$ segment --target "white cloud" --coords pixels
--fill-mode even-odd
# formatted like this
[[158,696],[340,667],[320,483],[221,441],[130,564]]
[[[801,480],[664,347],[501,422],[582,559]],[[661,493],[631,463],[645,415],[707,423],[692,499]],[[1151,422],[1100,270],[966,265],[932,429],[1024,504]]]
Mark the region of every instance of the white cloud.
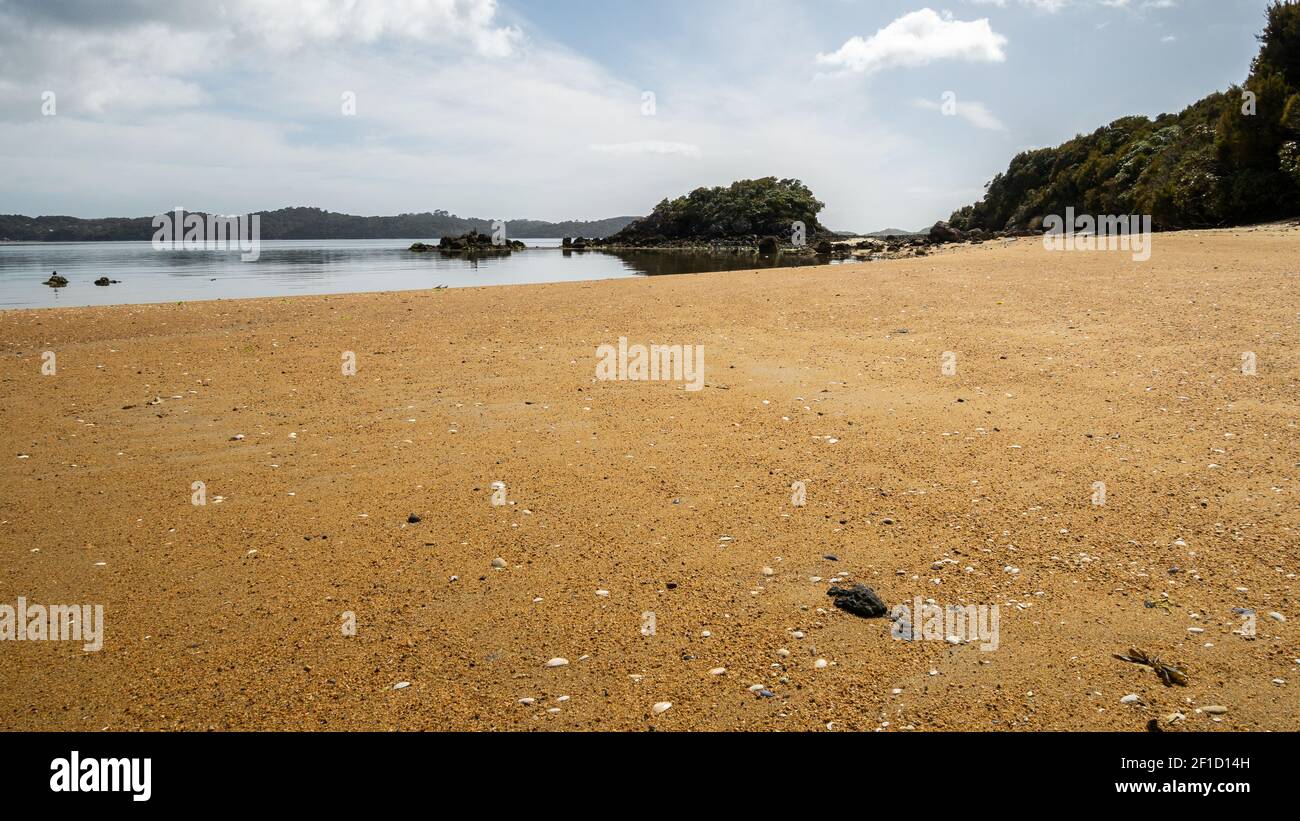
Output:
[[650,140],[605,144],[593,144],[589,146],[591,150],[612,156],[621,157],[640,155],[677,155],[689,157],[700,157],[702,152],[698,145],[682,142]]
[[889,68],[923,66],[939,60],[961,60],[969,62],[1005,62],[1007,38],[993,31],[987,19],[965,22],[942,16],[929,7],[898,18],[868,38],[856,36],[848,40],[836,52],[818,54],[816,60],[821,65],[861,73],[872,73]]
[[225,0],[220,5],[223,15],[237,31],[249,33],[278,48],[296,48],[308,43],[325,43],[348,40],[371,43],[385,37],[401,38],[435,43],[458,39],[468,42],[482,55],[492,57],[509,56],[522,36],[518,28],[496,25],[497,0],[370,0],[358,3],[354,0]]
[[[967,100],[960,100],[954,103],[954,116],[958,116],[977,128],[985,130],[1005,131],[1006,127],[982,102]],[[944,106],[939,102],[927,99],[917,99],[912,102],[916,107],[932,111],[944,111]]]
[[[1006,8],[1010,2],[1017,2],[1022,6],[1049,13],[1056,13],[1070,6],[1078,7],[1088,5],[1090,1],[1104,7],[1113,8],[1132,8],[1134,4],[1133,0],[964,0],[964,2],[975,5],[988,6],[995,6],[999,8]],[[1141,0],[1140,8],[1155,8],[1164,9],[1177,7],[1177,0]]]
[[387,40],[415,49],[432,49],[448,54],[468,53],[485,58],[505,58],[514,54],[524,38],[517,28],[496,23],[496,0],[276,0],[221,0],[210,4],[173,0],[168,4],[184,19],[134,18],[124,10],[120,20],[95,20],[91,16],[100,9],[88,0],[60,4],[63,16],[41,15],[39,3],[0,2],[0,120],[9,107],[30,99],[32,87],[53,90],[58,95],[60,110],[99,114],[151,108],[182,108],[210,102],[210,95],[203,90],[201,76],[237,66],[257,71],[280,55],[308,49],[340,49]]
[[[1068,0],[1018,0],[1021,5],[1050,13],[1057,13],[1068,5]],[[1009,0],[965,0],[975,5],[990,5],[1005,9]],[[1129,0],[1100,0],[1104,5],[1114,2],[1125,3]]]

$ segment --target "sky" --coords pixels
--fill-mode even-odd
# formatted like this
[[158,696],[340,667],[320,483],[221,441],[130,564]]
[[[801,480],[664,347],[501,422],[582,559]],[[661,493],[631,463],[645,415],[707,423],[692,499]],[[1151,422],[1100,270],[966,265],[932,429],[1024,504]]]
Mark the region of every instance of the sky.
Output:
[[114,0],[0,0],[0,212],[90,217],[151,215],[176,207],[230,214],[300,205],[366,215],[442,210],[481,218],[588,219],[648,213],[661,199],[740,179],[770,176],[801,178],[826,205],[821,221],[835,230],[919,229],[980,198],[985,183],[1023,149],[1053,145],[1124,116],[1174,111],[1246,77],[1268,0],[921,0]]

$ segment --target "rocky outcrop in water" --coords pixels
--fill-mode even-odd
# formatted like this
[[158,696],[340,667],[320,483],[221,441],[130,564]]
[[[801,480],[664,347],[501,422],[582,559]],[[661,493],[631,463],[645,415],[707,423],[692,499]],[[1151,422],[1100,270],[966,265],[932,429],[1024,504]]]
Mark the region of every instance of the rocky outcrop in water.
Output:
[[435,251],[446,253],[492,254],[508,254],[516,250],[523,250],[527,247],[523,242],[516,240],[504,240],[499,243],[494,242],[491,235],[480,233],[475,229],[458,237],[442,237],[437,245],[415,242],[408,250],[419,253]]

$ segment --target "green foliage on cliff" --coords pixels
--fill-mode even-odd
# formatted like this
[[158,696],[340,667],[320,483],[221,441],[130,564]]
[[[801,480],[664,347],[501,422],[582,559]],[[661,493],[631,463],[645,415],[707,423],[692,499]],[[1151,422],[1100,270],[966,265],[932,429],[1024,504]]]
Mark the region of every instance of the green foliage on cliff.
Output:
[[1244,85],[1206,97],[1178,114],[1164,114],[1153,120],[1142,116],[1126,117],[1056,147],[1023,152],[987,185],[984,200],[955,212],[948,222],[961,230],[1036,229],[1045,215],[1063,213],[1068,205],[1085,214],[1151,214],[1157,228],[1179,228],[1238,224],[1290,217],[1300,213],[1300,1],[1276,0],[1268,9],[1259,54]]

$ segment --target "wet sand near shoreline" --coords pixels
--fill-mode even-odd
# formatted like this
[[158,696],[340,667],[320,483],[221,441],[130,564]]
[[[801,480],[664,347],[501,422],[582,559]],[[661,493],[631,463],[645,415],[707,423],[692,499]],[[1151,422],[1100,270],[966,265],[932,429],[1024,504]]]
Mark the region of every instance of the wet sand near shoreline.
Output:
[[[103,604],[103,649],[84,653],[78,641],[0,641],[0,728],[76,730],[1133,730],[1300,730],[1297,556],[1300,551],[1300,229],[1267,227],[1155,235],[1152,260],[1138,264],[1126,253],[1049,253],[1034,239],[949,248],[925,258],[846,265],[509,287],[0,312],[0,604]],[[825,593],[838,573],[896,603],[999,605],[999,643],[895,640],[888,618],[863,619],[836,609]],[[674,382],[595,381],[596,347],[618,342],[704,346],[705,388],[695,393]],[[1135,646],[1187,671],[1189,686],[1165,686],[1151,669],[1113,658]],[[792,505],[793,482],[806,483],[806,505]],[[42,376],[43,351],[54,351],[57,372]],[[356,375],[342,375],[344,352],[355,352]],[[193,505],[194,482],[204,482],[206,505]],[[1245,352],[1254,353],[1255,376],[1241,373]],[[510,503],[491,504],[497,480]]]

